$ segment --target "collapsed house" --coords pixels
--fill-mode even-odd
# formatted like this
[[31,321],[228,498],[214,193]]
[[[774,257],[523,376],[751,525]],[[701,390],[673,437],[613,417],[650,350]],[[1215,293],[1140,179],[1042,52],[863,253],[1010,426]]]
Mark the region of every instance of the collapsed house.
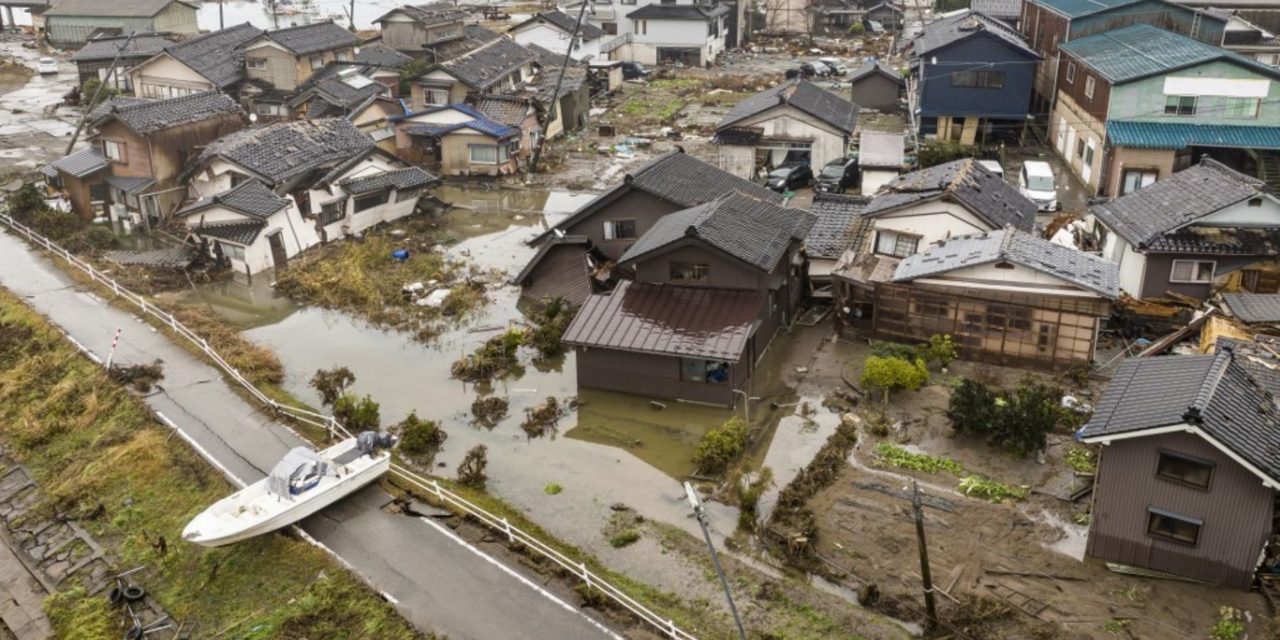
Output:
[[717,126],[714,141],[718,147],[719,166],[741,178],[754,179],[762,171],[791,164],[801,164],[820,167],[831,161],[845,157],[848,153],[858,121],[858,106],[806,80],[789,80],[737,103]]
[[1201,300],[1208,299],[1215,289],[1237,289],[1261,293],[1280,292],[1280,271],[1275,260],[1280,252],[1280,201],[1267,189],[1263,181],[1234,170],[1207,157],[1197,165],[1107,203],[1092,206],[1087,210],[1104,257],[1120,266],[1120,289],[1136,299],[1159,297],[1171,292]]
[[735,403],[735,394],[745,387],[778,328],[791,323],[802,299],[803,263],[800,244],[814,222],[813,215],[735,191],[703,204],[665,215],[634,241],[618,261],[618,267],[634,275],[609,292],[590,295],[564,333],[563,342],[575,349],[579,386],[728,406]]
[[266,269],[283,267],[291,257],[314,245],[360,233],[372,226],[412,214],[423,191],[439,181],[419,167],[412,167],[376,146],[372,138],[344,119],[334,118],[274,124],[229,135],[209,144],[184,174],[189,196],[197,199],[179,212],[194,242],[199,242],[212,257],[229,262],[234,270],[251,275]]

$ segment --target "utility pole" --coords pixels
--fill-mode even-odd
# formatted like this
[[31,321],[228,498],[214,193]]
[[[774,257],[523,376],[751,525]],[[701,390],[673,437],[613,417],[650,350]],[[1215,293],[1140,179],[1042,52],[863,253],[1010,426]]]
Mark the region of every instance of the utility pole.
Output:
[[699,523],[710,552],[714,567],[721,583],[739,635],[740,640],[747,640],[746,634],[735,605],[729,585],[718,558],[717,552],[713,544],[705,519],[705,510],[702,503],[695,490],[689,482],[685,482],[684,487],[687,499],[693,509],[694,515]]
[[918,483],[913,479],[912,484],[912,505],[914,516],[917,536],[926,609],[926,620],[925,631],[936,629],[938,622],[925,534],[922,501]]
[[74,147],[90,113],[96,106],[96,102],[109,82],[113,82],[118,73],[117,69],[120,59],[136,35],[134,30],[119,47],[108,72],[98,86],[88,103],[84,103],[85,96],[81,96],[81,105],[89,107],[85,109],[65,150],[63,155],[69,155]]
[[[570,35],[565,54],[551,99],[551,104],[548,109],[546,119],[547,123],[553,122],[557,114],[560,100],[560,92],[575,45],[578,41],[581,28],[587,8],[592,0],[582,0],[573,32]],[[539,137],[529,167],[529,175],[536,173],[546,138],[545,129]]]
[[218,4],[219,10],[219,26],[220,30],[225,29],[224,14],[224,0],[219,0]]

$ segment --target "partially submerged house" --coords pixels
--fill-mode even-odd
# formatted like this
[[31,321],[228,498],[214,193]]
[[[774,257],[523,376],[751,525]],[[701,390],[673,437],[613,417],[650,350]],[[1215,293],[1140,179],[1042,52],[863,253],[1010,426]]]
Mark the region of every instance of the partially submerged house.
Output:
[[[107,83],[107,86],[126,93],[132,92],[133,88],[128,70],[161,52],[167,46],[173,44],[173,36],[158,34],[137,34],[131,38],[127,35],[116,35],[96,37],[90,40],[72,55],[71,59],[77,66],[79,85],[94,79]],[[111,66],[115,63],[114,72]]]
[[1077,434],[1086,443],[1103,445],[1096,474],[1087,553],[1094,558],[1240,589],[1248,589],[1274,532],[1275,492],[1280,486],[1280,465],[1274,452],[1280,449],[1280,420],[1271,391],[1228,346],[1219,346],[1214,355],[1131,358],[1119,367],[1089,421]]
[[634,242],[619,261],[619,266],[634,273],[634,279],[622,282],[611,292],[591,295],[565,331],[563,341],[575,349],[579,386],[720,405],[735,404],[735,392],[744,389],[777,329],[792,322],[802,296],[802,241],[814,222],[813,215],[733,191],[706,203],[664,216]]
[[1261,293],[1273,293],[1280,289],[1276,259],[1280,251],[1280,202],[1259,179],[1240,173],[1207,158],[1199,164],[1115,200],[1090,207],[1088,213],[1095,221],[1103,256],[1119,266],[1121,290],[1138,299],[1156,297],[1172,292],[1203,300],[1234,278],[1236,288]]
[[869,322],[861,323],[874,336],[904,342],[921,342],[936,334],[950,335],[958,351],[967,358],[1055,370],[1074,367],[1087,368],[1093,359],[1098,331],[1111,314],[1112,304],[1119,296],[1117,266],[1103,259],[1012,228],[943,240],[901,260],[889,281],[876,284]]
[[512,27],[508,31],[515,42],[525,46],[536,45],[562,56],[571,51],[570,55],[573,59],[581,61],[591,60],[600,56],[600,46],[606,38],[604,30],[584,19],[571,45],[571,39],[577,26],[577,18],[557,9],[535,14],[528,19]]
[[[562,254],[576,252],[577,264],[591,264],[590,279],[587,266],[576,272],[585,274],[581,279],[560,282],[555,289],[562,294],[573,289],[575,297],[584,298],[598,282],[608,278],[610,270],[636,241],[666,215],[703,204],[725,194],[739,192],[756,199],[778,204],[783,203],[780,195],[760,185],[730,174],[680,151],[673,151],[658,158],[625,176],[620,184],[594,199],[562,221],[534,238],[531,243],[540,247],[539,252],[513,281],[537,298],[548,288],[542,285],[546,278],[557,280],[565,273],[561,262],[570,260]],[[542,251],[549,241],[564,245],[553,251]]]
[[1280,167],[1280,107],[1275,100],[1280,70],[1227,50],[1143,23],[1075,40],[1060,47],[1058,97],[1050,123],[1050,135],[1059,154],[1094,194],[1121,195],[1179,171],[1207,156],[1257,176],[1267,162]]
[[860,181],[862,194],[875,194],[881,187],[897,178],[905,166],[905,145],[904,134],[894,133],[863,131],[860,136],[858,150],[858,164],[861,175]]
[[320,243],[358,233],[374,225],[411,214],[424,190],[437,183],[438,179],[378,148],[372,139],[344,118],[332,118],[273,124],[232,134],[209,144],[184,173],[189,195],[196,200],[179,212],[193,238],[213,256],[226,259],[234,270],[251,275],[265,269],[282,267],[295,253]]
[[528,150],[522,146],[523,130],[491,119],[471,106],[461,103],[429,108],[389,118],[395,129],[396,154],[405,161],[429,167],[444,175],[457,176],[489,176],[510,175],[518,170],[520,160]]
[[964,11],[926,25],[923,32],[911,45],[913,75],[908,91],[911,114],[921,136],[968,145],[1005,141],[1015,145],[1019,143],[1028,122],[1034,66],[1042,57],[1024,42],[1018,33],[1000,21],[972,11]]
[[184,0],[115,0],[108,2],[97,0],[58,0],[42,13],[46,38],[51,45],[62,48],[75,48],[84,45],[95,32],[100,33],[106,28],[119,33],[159,33],[194,34],[199,32],[197,21],[198,4]]
[[295,96],[299,87],[331,63],[353,63],[359,39],[354,33],[329,21],[324,21],[265,32],[243,46],[246,82],[241,92],[242,97],[250,101],[254,113],[267,118],[286,118],[291,114],[288,104]]
[[457,57],[430,66],[411,81],[411,108],[416,111],[429,107],[474,101],[486,94],[515,94],[518,89],[535,78],[537,54],[505,37],[499,37]]
[[905,81],[898,71],[879,61],[871,61],[849,74],[850,96],[852,103],[864,109],[871,109],[887,113],[901,112],[901,98],[906,85]]
[[248,22],[198,36],[167,46],[160,52],[129,71],[135,95],[142,98],[168,98],[214,90],[236,95],[240,84],[245,80],[243,45],[263,35],[263,31]]
[[744,179],[754,179],[760,172],[788,164],[804,164],[819,168],[832,160],[844,157],[848,154],[858,120],[858,106],[804,79],[792,79],[754,95],[736,104],[717,126],[714,142],[718,145],[719,166],[723,169]]

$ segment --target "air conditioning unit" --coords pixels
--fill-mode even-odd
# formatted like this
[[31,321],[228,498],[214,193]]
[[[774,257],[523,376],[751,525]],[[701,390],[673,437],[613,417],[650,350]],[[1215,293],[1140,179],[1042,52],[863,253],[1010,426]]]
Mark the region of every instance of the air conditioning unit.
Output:
[[116,223],[130,215],[127,208],[124,204],[113,204],[109,206],[109,217],[112,222]]

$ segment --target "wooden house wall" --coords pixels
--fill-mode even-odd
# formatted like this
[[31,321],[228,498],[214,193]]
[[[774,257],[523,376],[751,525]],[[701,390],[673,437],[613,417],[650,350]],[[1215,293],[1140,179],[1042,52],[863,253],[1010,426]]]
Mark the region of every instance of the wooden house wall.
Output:
[[558,297],[575,306],[581,306],[592,291],[591,282],[586,261],[588,253],[582,244],[562,244],[550,248],[548,252],[530,274],[527,280],[528,285],[522,288],[521,296],[537,302],[551,298]]
[[604,205],[598,210],[576,223],[563,229],[567,235],[580,235],[588,237],[594,247],[610,260],[618,260],[635,241],[635,238],[605,241],[604,236],[604,222],[611,220],[635,220],[636,224],[637,238],[647,232],[658,219],[681,208],[677,205],[638,189],[630,189],[627,193]]
[[605,349],[578,347],[576,351],[576,365],[579,386],[659,398],[676,399],[731,407],[734,402],[733,388],[742,388],[749,380],[752,368],[750,348],[746,351],[740,361],[732,365],[730,380],[722,385],[681,380],[681,358],[676,356],[638,353]]

